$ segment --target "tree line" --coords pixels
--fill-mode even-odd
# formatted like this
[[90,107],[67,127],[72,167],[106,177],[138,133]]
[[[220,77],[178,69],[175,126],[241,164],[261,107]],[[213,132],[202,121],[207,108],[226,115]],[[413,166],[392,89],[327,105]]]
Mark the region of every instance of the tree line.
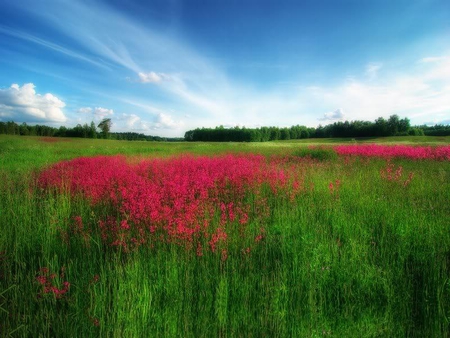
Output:
[[301,139],[308,138],[332,138],[337,137],[342,138],[398,136],[422,136],[426,135],[435,136],[443,136],[450,135],[450,125],[420,126],[411,126],[408,118],[401,119],[398,115],[392,115],[387,119],[380,117],[373,122],[367,121],[353,121],[337,122],[324,126],[320,125],[316,128],[297,125],[283,128],[274,127],[247,128],[243,127],[225,128],[221,126],[214,128],[199,128],[185,132],[185,141],[199,141],[222,142],[226,141],[243,142],[259,142],[279,140]]
[[112,124],[110,119],[103,119],[97,126],[93,121],[89,124],[85,123],[84,125],[78,124],[72,128],[61,126],[57,128],[44,125],[29,125],[26,123],[18,124],[12,121],[6,122],[0,121],[0,134],[31,136],[60,137],[87,138],[95,139],[99,138],[120,140],[137,141],[183,141],[183,138],[171,138],[147,135],[141,133],[129,132],[109,132]]
[[250,128],[242,127],[226,128],[222,126],[214,128],[199,128],[187,131],[183,138],[171,138],[147,135],[133,132],[110,132],[112,123],[110,119],[104,119],[97,126],[93,121],[89,124],[79,124],[72,128],[61,126],[57,128],[44,125],[29,125],[25,123],[19,124],[12,121],[6,122],[0,121],[0,134],[32,136],[44,136],[84,138],[100,138],[120,140],[139,141],[197,141],[226,142],[230,141],[239,142],[261,142],[279,140],[302,139],[308,138],[359,137],[406,136],[450,136],[450,125],[439,124],[432,126],[411,126],[408,118],[401,119],[396,115],[391,115],[388,120],[381,117],[372,122],[368,121],[353,121],[337,122],[324,126],[320,125],[316,128],[297,125],[289,127],[270,127]]

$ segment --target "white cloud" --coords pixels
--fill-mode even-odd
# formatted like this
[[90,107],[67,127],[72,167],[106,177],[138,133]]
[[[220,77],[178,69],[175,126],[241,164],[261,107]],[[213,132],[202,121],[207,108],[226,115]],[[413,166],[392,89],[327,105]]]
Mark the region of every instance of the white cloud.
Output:
[[162,81],[170,78],[167,74],[161,73],[156,73],[152,71],[152,72],[147,73],[139,72],[138,74],[140,83],[158,83]]
[[93,111],[91,107],[83,107],[79,109],[78,108],[78,112],[84,114],[88,114],[93,112],[91,111]]
[[141,119],[138,115],[134,114],[128,114],[125,113],[118,115],[115,119],[116,122],[120,122],[119,126],[120,125],[124,125],[126,126],[125,130],[132,130],[136,131],[137,130],[141,131],[144,130],[148,130],[145,125],[142,124],[142,120]]
[[162,113],[160,113],[156,116],[155,121],[154,128],[157,129],[176,129],[180,128],[183,124],[182,122],[176,122],[170,115]]
[[434,57],[434,61],[430,61],[426,63],[429,66],[428,71],[425,75],[424,80],[431,81],[442,81],[446,83],[446,85],[450,85],[450,57]]
[[94,119],[99,121],[114,114],[114,113],[113,109],[109,109],[101,107],[94,107],[96,108],[88,107],[82,107],[77,110],[78,113],[83,114],[92,114]]
[[[319,116],[323,120],[338,119],[345,112],[345,119],[372,120],[380,116],[398,115],[417,118],[417,123],[432,119],[438,114],[443,114],[442,120],[450,119],[450,61],[448,56],[435,56],[423,57],[412,65],[402,64],[401,68],[391,72],[389,63],[370,62],[359,73],[336,82],[335,74],[330,74],[332,81],[321,83],[304,83],[299,77],[300,88],[256,89],[251,83],[247,84],[227,77],[227,68],[196,50],[185,40],[177,39],[175,34],[166,34],[150,22],[144,24],[103,2],[55,1],[48,11],[32,11],[31,6],[21,6],[43,22],[73,41],[78,43],[83,54],[79,54],[47,41],[15,31],[9,34],[41,45],[64,54],[117,71],[124,71],[134,78],[131,82],[153,83],[158,85],[138,89],[146,92],[142,104],[137,105],[136,111],[123,117],[123,123],[134,128],[181,128],[183,116],[188,115],[193,117],[185,120],[188,128],[225,124],[236,125],[290,125],[295,124],[316,125]],[[112,116],[113,110],[99,107],[90,111],[97,116]],[[122,101],[131,98],[121,87],[114,92],[121,94],[113,98]],[[11,107],[0,101],[0,115],[11,114]],[[152,115],[147,122],[143,120],[139,113]],[[162,70],[167,73],[147,72],[151,69]],[[329,112],[330,108],[341,107],[339,111]],[[87,18],[82,23],[78,17]],[[157,95],[152,96],[154,90]]]
[[332,112],[326,113],[325,112],[324,117],[317,119],[320,121],[326,121],[331,122],[344,120],[345,116],[342,109],[340,108]]
[[450,125],[450,118],[442,120],[438,119],[434,119],[433,121],[427,121],[422,124],[424,124],[429,126],[440,125]]
[[132,129],[135,124],[141,121],[140,117],[134,114],[126,115],[128,114],[123,114],[126,119],[125,119],[127,127],[131,128]]
[[102,118],[106,117],[110,115],[113,115],[114,113],[112,109],[110,109],[99,107],[95,107],[93,110],[94,115],[96,115]]
[[381,116],[385,118],[397,113],[400,117],[409,117],[412,124],[421,124],[433,118],[440,121],[450,119],[450,60],[446,57],[440,57],[431,62],[411,64],[407,71],[385,74],[382,79],[378,79],[374,82],[364,77],[354,77],[343,81],[333,86],[324,87],[305,88],[300,95],[304,100],[308,100],[308,104],[311,110],[325,106],[339,106],[344,112],[347,120],[365,120],[372,121]]
[[426,57],[419,60],[419,62],[424,63],[431,63],[443,61],[448,60],[448,57],[444,56],[441,56],[437,57]]
[[169,130],[178,129],[184,125],[181,121],[178,122],[173,119],[171,115],[163,113],[157,113],[152,122],[142,120],[138,115],[134,114],[128,114],[124,113],[116,118],[116,121],[121,122],[122,125],[126,126],[125,130],[131,130],[137,132],[148,132],[152,130]]
[[17,84],[12,84],[11,87],[4,89],[0,89],[0,117],[7,119],[13,120],[18,122],[22,121],[31,122],[65,122],[67,119],[62,110],[65,106],[65,103],[51,93],[47,93],[43,95],[36,93],[34,83],[26,83],[21,87]]

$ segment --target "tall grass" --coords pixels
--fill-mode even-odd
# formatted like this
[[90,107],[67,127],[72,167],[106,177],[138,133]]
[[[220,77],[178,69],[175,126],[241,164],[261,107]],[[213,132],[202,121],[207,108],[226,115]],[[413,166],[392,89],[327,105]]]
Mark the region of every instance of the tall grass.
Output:
[[[226,252],[203,250],[203,256],[174,242],[155,242],[127,252],[104,243],[95,225],[115,212],[108,204],[93,204],[83,196],[41,187],[36,178],[43,168],[62,159],[103,153],[97,145],[62,143],[36,146],[29,141],[19,144],[12,138],[8,150],[3,149],[0,188],[0,331],[2,336],[23,337],[37,336],[50,337],[147,337],[276,336],[439,337],[448,336],[450,313],[450,286],[449,279],[450,257],[450,163],[423,160],[346,158],[312,160],[290,157],[292,162],[280,163],[287,168],[292,165],[302,175],[304,190],[295,196],[276,194],[267,186],[259,197],[251,193],[245,196],[245,202],[257,211],[262,198],[266,198],[268,214],[263,217],[250,217],[244,236],[238,231],[228,232]],[[146,154],[153,156],[183,152],[206,154],[229,152],[232,147],[246,152],[248,145],[219,145],[219,149],[209,145],[160,144],[162,151],[141,148],[102,150],[107,153]],[[64,290],[64,282],[70,282],[68,290],[59,296],[38,281],[43,277],[57,290]],[[78,231],[76,217],[80,217],[92,231]],[[18,150],[19,164],[4,153]],[[275,150],[284,156],[296,150]],[[269,155],[268,147],[263,145],[261,152]],[[255,243],[262,226],[265,232]],[[212,223],[220,224],[219,216]]]

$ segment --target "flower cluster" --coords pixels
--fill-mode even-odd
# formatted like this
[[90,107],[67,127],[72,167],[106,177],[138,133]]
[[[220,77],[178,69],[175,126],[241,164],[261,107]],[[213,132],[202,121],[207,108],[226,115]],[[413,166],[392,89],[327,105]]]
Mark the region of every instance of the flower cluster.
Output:
[[407,177],[406,180],[403,180],[403,168],[400,164],[396,169],[395,165],[388,160],[386,164],[386,167],[380,170],[380,174],[381,178],[387,181],[401,183],[404,187],[408,186],[411,182],[414,176],[414,172],[410,172]]
[[341,181],[339,180],[335,180],[335,182],[330,182],[328,186],[330,194],[333,195],[338,194],[340,186],[341,186]]
[[351,155],[387,158],[399,157],[419,160],[420,159],[428,159],[444,161],[450,161],[450,146],[439,146],[435,147],[427,146],[391,145],[367,144],[360,144],[358,145],[345,145],[335,146],[334,149],[339,155]]
[[64,297],[68,293],[70,289],[70,283],[67,281],[63,281],[65,275],[65,271],[64,266],[60,271],[59,275],[55,273],[51,273],[47,266],[40,269],[36,278],[37,283],[41,286],[42,290],[38,295],[41,296],[49,294],[53,294],[56,299],[60,299]]
[[[149,159],[136,161],[122,156],[82,158],[57,163],[40,174],[39,181],[40,186],[46,189],[66,190],[73,195],[81,194],[85,198],[89,199],[94,206],[108,206],[112,212],[105,218],[98,220],[97,229],[101,235],[103,242],[110,246],[119,247],[126,251],[145,244],[152,246],[156,240],[184,245],[197,251],[198,255],[202,255],[206,244],[212,252],[222,252],[222,257],[226,257],[224,244],[230,231],[243,232],[250,222],[259,225],[270,215],[267,194],[282,195],[291,200],[303,191],[303,183],[302,172],[294,169],[293,164],[281,159],[266,159],[263,155],[245,155],[225,155],[214,157],[204,157],[184,156],[165,159]],[[90,230],[79,216],[75,216],[73,220],[72,233],[76,235]]]

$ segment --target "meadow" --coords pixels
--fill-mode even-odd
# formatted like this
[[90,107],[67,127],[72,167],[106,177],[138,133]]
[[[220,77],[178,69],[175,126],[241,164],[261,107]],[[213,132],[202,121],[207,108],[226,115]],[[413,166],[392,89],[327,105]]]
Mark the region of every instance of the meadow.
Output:
[[26,137],[0,135],[0,334],[4,337],[418,337],[448,337],[450,327],[450,137],[415,137],[367,139],[315,139],[258,143],[170,143]]

